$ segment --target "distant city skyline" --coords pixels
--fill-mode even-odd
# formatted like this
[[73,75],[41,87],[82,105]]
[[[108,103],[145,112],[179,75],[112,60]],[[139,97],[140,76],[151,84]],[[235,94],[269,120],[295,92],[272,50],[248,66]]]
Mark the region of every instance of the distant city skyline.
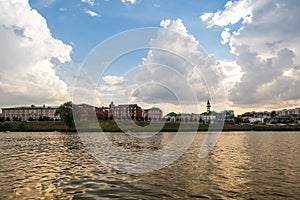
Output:
[[[300,107],[292,107],[288,108],[267,110],[260,111],[262,110],[248,110],[242,113],[236,113],[235,110],[228,109],[226,110],[219,111],[219,113],[221,113],[225,111],[229,111],[233,113],[237,116],[240,115],[250,113],[264,113],[266,112],[270,114],[273,110],[274,111],[279,115],[284,115],[295,114],[299,115],[300,111]],[[56,108],[61,105],[48,105],[42,104],[44,105],[37,105],[31,104],[29,105],[9,106],[4,107],[0,107],[0,115],[3,108],[4,109],[17,109],[22,108],[20,109],[27,108]],[[209,105],[212,105],[211,104],[207,102],[205,106],[201,109],[203,110],[198,110],[198,112],[178,112],[174,111],[162,112],[162,115],[165,116],[170,113],[185,114],[199,114],[206,113],[208,112],[208,105]],[[82,105],[90,107],[101,108],[109,108],[111,104],[115,104],[112,101],[110,104],[104,105],[92,105],[84,103],[78,104],[76,105]],[[141,106],[142,110],[156,109],[156,108],[161,110],[162,111],[164,110],[161,106],[157,105],[155,106],[149,107],[145,107]],[[141,105],[136,103],[132,102],[134,103],[122,103],[117,105],[135,105],[139,106]],[[209,106],[209,110],[213,112],[217,112],[215,110],[211,110],[211,106]]]
[[[300,38],[299,18],[300,2],[296,0],[285,1],[273,0],[256,1],[252,0],[220,1],[208,1],[124,0],[115,1],[105,0],[79,0],[75,1],[39,0],[21,0],[17,2],[0,1],[0,41],[3,47],[0,56],[0,107],[31,105],[58,105],[73,99],[73,88],[76,76],[91,51],[98,45],[112,36],[131,29],[150,27],[162,28],[149,42],[150,48],[131,52],[116,59],[104,73],[98,75],[97,66],[90,72],[98,76],[99,85],[93,90],[85,87],[79,88],[82,99],[76,98],[83,103],[102,105],[107,105],[113,100],[119,104],[136,102],[143,107],[160,107],[165,114],[172,111],[179,112],[204,111],[207,99],[211,100],[212,110],[222,108],[234,110],[237,115],[249,111],[269,111],[300,107],[300,48],[297,42]],[[186,57],[203,74],[202,78],[181,60]],[[163,51],[151,50],[151,46],[166,49],[182,57],[167,56]],[[191,86],[198,103],[189,101],[192,95],[185,89]],[[163,79],[175,87],[170,88],[160,83]],[[217,100],[220,93],[224,94],[224,102]],[[176,37],[170,34],[170,30],[180,34]],[[161,84],[145,85],[147,81]],[[160,69],[152,63],[161,64]],[[93,93],[94,99],[88,98]],[[208,57],[202,56],[205,51]],[[168,73],[173,69],[176,73]],[[180,103],[177,97],[182,98]]]

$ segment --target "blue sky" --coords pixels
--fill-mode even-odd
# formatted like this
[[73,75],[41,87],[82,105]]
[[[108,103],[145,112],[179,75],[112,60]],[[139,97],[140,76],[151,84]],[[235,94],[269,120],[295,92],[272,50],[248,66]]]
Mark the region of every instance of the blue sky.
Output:
[[[162,107],[164,111],[192,112],[205,110],[206,100],[210,98],[214,109],[233,109],[238,113],[254,110],[274,110],[295,107],[300,107],[300,48],[298,44],[300,39],[300,1],[296,0],[283,1],[277,0],[236,0],[232,1],[224,0],[97,0],[21,0],[17,1],[0,1],[0,42],[3,47],[0,53],[0,107],[37,104],[56,105],[73,99],[75,90],[78,101],[97,105],[106,105],[113,99],[117,104],[135,102],[145,107],[155,106]],[[112,48],[102,49],[105,42],[107,44],[119,36],[131,37],[126,30],[138,29],[130,33],[136,34],[144,27],[157,27],[156,33],[147,40],[148,48],[121,55],[101,74],[100,67],[107,62],[103,56],[106,52],[112,54],[123,47],[125,43],[136,42],[148,36],[140,34],[130,41],[120,40]],[[87,68],[86,63],[90,63],[92,56],[96,64]],[[197,99],[197,103],[191,101],[191,93]],[[76,85],[79,76],[82,85]],[[181,103],[174,97],[183,98]]]
[[[89,3],[84,3],[79,0],[75,1],[62,1],[64,0],[49,1],[31,0],[30,3],[33,8],[38,10],[46,19],[53,36],[73,46],[72,60],[76,62],[82,62],[94,47],[104,40],[116,34],[130,29],[146,27],[158,27],[162,19],[174,19],[181,18],[189,32],[193,34],[200,43],[208,52],[213,54],[219,58],[233,59],[234,55],[230,54],[227,46],[221,45],[219,37],[223,28],[215,27],[211,29],[207,29],[205,23],[200,20],[200,15],[206,12],[211,12],[222,9],[227,1],[193,1],[177,0],[157,1],[159,0],[138,1],[134,4],[127,3],[125,6],[121,1],[96,1],[92,7]],[[88,9],[100,15],[93,17],[86,13]]]

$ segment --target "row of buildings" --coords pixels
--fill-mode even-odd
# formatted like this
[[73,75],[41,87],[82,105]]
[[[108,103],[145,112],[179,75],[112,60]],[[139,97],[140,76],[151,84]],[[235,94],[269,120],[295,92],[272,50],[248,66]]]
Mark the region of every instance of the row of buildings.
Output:
[[[218,117],[218,114],[210,111],[211,106],[209,100],[207,103],[207,112],[201,114],[189,113],[184,113],[172,115],[169,114],[163,117],[163,113],[161,109],[156,107],[145,109],[141,108],[138,104],[128,104],[116,105],[112,102],[107,106],[98,107],[87,104],[79,104],[75,106],[77,110],[74,118],[81,120],[96,120],[94,119],[103,120],[126,120],[149,121],[156,121],[179,122],[186,122],[190,123],[194,122],[209,123],[219,123],[222,117]],[[48,120],[59,120],[59,116],[54,114],[58,106],[38,106],[32,105],[30,106],[13,107],[7,108],[2,108],[2,118],[6,121],[36,121],[45,119]],[[226,111],[225,113],[221,114],[222,116],[227,115],[229,121],[233,122],[234,111]]]
[[207,103],[207,111],[201,114],[189,113],[180,113],[178,114],[174,113],[170,113],[165,116],[165,121],[176,122],[185,122],[190,123],[197,122],[205,124],[216,124],[220,123],[229,124],[236,124],[234,123],[243,124],[268,124],[291,125],[300,124],[300,108],[290,109],[286,109],[274,111],[269,112],[269,111],[258,112],[254,111],[245,113],[236,117],[233,110],[227,110],[218,113],[210,110],[211,106],[209,100]]
[[296,108],[294,109],[285,109],[277,111],[276,112],[277,115],[280,116],[296,115],[300,115],[300,108]]
[[[221,113],[217,113],[210,110],[211,108],[210,102],[208,100],[206,107],[208,111],[201,114],[191,113],[181,113],[177,114],[173,113],[170,113],[165,116],[160,108],[154,107],[146,109],[141,108],[138,104],[128,104],[116,105],[112,102],[107,106],[98,107],[87,104],[80,104],[76,105],[76,114],[75,118],[83,121],[92,120],[126,120],[149,121],[183,122],[184,123],[201,123],[206,124],[210,123],[214,124],[223,122],[233,124],[234,122],[234,110],[225,111]],[[59,120],[59,116],[54,114],[58,106],[38,106],[32,105],[30,106],[13,107],[7,108],[2,108],[2,118],[6,121],[27,121],[50,120]]]
[[[172,112],[164,116],[162,111],[160,108],[154,107],[146,109],[141,108],[138,104],[128,104],[116,105],[112,102],[107,106],[98,107],[86,104],[82,104],[76,105],[79,111],[76,116],[81,120],[90,120],[94,119],[103,120],[127,120],[150,121],[157,121],[176,122],[212,124],[221,123],[229,124],[240,123],[262,124],[267,123],[300,123],[300,108],[279,110],[270,112],[269,111],[259,112],[254,111],[245,113],[239,116],[235,119],[233,110],[228,110],[218,113],[211,110],[211,105],[209,101],[207,101],[206,112],[201,114],[193,113],[177,113]],[[30,106],[22,106],[18,107],[2,108],[2,120],[9,121],[26,121],[49,120],[60,120],[59,116],[54,114],[58,106],[38,106],[32,105]],[[236,119],[240,119],[240,121],[236,121]]]
[[85,104],[81,104],[77,105],[79,109],[78,115],[77,117],[81,120],[94,120],[92,119],[105,120],[111,119],[118,120],[122,120],[155,121],[161,121],[163,118],[163,113],[161,109],[156,107],[154,107],[147,109],[143,109],[137,104],[128,104],[116,105],[112,102],[111,102],[108,107],[96,107],[91,105]]
[[293,109],[285,109],[276,111],[268,112],[270,111],[258,112],[253,111],[251,112],[247,112],[237,117],[241,119],[241,123],[259,124],[263,124],[267,123],[271,124],[284,123],[289,123],[291,124],[300,122],[300,108],[297,108]]
[[214,111],[211,111],[211,105],[209,99],[207,102],[206,108],[207,108],[206,112],[200,113],[202,114],[192,113],[181,113],[175,114],[177,113],[172,112],[168,114],[164,117],[164,120],[168,122],[176,122],[191,123],[210,124],[224,124],[222,123],[229,124],[234,124],[234,110],[226,110],[218,113]]
[[[161,109],[154,107],[147,109],[143,109],[136,104],[132,104],[116,105],[112,102],[108,107],[96,107],[91,105],[85,104],[80,104],[76,105],[78,112],[75,112],[77,116],[75,116],[81,120],[90,120],[94,119],[105,120],[111,119],[122,120],[140,120],[151,121],[149,120],[159,121],[163,119],[163,113]],[[38,106],[32,105],[30,106],[24,106],[16,107],[2,108],[2,119],[5,121],[23,121],[54,120],[58,120],[60,119],[58,115],[55,115],[55,112],[58,106]]]

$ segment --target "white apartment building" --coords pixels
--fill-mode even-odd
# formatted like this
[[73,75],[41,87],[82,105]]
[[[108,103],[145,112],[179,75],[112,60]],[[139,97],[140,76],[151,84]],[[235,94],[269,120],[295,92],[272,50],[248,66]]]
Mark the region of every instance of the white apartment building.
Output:
[[15,118],[17,118],[22,121],[33,120],[37,120],[40,118],[47,117],[51,119],[58,120],[59,118],[59,116],[55,116],[55,112],[58,107],[53,107],[42,105],[44,106],[36,106],[32,105],[30,106],[14,107],[6,108],[2,108],[2,117],[3,115],[4,119],[8,119],[8,117],[11,121]]
[[276,112],[278,116],[282,116],[293,115],[300,115],[300,108],[296,108],[294,109],[285,109],[277,111]]
[[177,121],[185,123],[200,123],[198,122],[205,124],[214,124],[218,122],[217,117],[216,115],[201,114],[189,113],[180,113],[175,117],[165,116],[165,119],[168,119],[168,117],[170,121],[173,122]]

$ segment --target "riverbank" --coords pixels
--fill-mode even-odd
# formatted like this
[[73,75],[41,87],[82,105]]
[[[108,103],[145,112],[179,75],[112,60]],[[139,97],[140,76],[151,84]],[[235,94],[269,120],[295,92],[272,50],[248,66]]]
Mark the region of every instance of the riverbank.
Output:
[[48,122],[42,121],[44,122],[1,122],[0,125],[0,131],[5,131],[24,132],[50,132],[54,131],[65,132],[72,132],[77,130],[75,129],[76,128],[72,129],[69,128],[60,121],[46,121]]
[[[136,122],[134,125],[130,123],[126,122],[118,122],[118,124],[113,121],[100,121],[99,123],[102,131],[107,132],[124,132],[128,131],[141,132],[139,131],[148,132],[160,131],[163,132],[177,132],[180,127],[180,131],[195,131],[196,129],[201,132],[209,130],[212,131],[218,131],[222,129],[222,131],[300,131],[300,125],[292,126],[278,126],[256,125],[225,125],[222,127],[216,125],[199,125],[198,128],[196,124],[188,124],[182,123],[181,125],[177,123],[172,123],[154,122],[150,127],[148,122]],[[74,132],[78,131],[74,128],[69,128],[60,121],[53,121],[49,122],[0,122],[0,131],[30,132],[47,132],[51,131],[66,132]],[[99,125],[94,123],[88,122],[83,122],[80,125],[80,129],[84,131],[99,131]]]

